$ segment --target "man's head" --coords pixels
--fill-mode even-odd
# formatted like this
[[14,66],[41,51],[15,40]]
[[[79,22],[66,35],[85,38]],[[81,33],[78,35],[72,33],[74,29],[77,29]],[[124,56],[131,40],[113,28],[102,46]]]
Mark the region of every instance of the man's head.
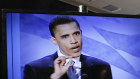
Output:
[[74,18],[66,16],[59,16],[55,18],[51,21],[51,22],[49,26],[50,31],[53,37],[52,36],[51,41],[55,44],[59,46],[61,52],[66,55],[69,56],[77,57],[80,56],[81,52],[82,45],[81,32],[79,24]]

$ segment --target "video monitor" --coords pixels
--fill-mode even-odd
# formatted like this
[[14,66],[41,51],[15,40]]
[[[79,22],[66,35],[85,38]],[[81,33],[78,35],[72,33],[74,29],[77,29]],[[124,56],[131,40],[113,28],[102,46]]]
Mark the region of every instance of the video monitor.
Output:
[[54,53],[58,50],[58,46],[53,44],[50,40],[51,36],[49,29],[49,24],[52,19],[58,16],[69,16],[75,18],[79,23],[80,27],[82,31],[82,53],[86,55],[94,57],[105,61],[109,63],[111,67],[111,71],[113,79],[140,79],[140,17],[135,15],[127,15],[107,14],[103,14],[97,13],[91,14],[87,13],[69,12],[55,12],[43,11],[39,11],[11,10],[4,10],[3,13],[3,26],[1,27],[5,28],[5,48],[6,46],[5,52],[2,52],[3,56],[6,57],[6,61],[2,64],[6,67],[7,77],[7,79],[23,79],[24,73],[24,67],[26,64],[39,59],[46,56],[50,55]]

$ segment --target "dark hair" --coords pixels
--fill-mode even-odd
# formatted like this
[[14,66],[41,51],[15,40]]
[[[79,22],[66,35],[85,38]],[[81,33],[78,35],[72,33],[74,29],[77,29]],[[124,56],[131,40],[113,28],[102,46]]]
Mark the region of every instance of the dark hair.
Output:
[[56,17],[50,22],[49,27],[50,32],[53,37],[55,37],[55,33],[54,33],[57,25],[70,23],[73,22],[75,22],[80,30],[79,22],[78,24],[77,20],[72,17],[68,16],[58,16]]

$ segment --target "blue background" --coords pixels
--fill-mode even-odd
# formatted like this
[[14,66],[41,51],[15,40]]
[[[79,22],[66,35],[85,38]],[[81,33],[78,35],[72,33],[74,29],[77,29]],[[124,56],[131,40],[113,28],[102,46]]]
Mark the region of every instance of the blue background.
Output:
[[[79,16],[69,15],[71,16],[78,20],[79,23],[82,30],[82,34],[83,46],[82,51],[86,54],[101,59],[110,63],[112,71],[113,79],[139,79],[140,77],[140,26],[140,19],[132,18],[109,17],[89,16]],[[17,75],[19,76],[23,76],[23,69],[24,65],[34,60],[36,60],[45,56],[53,53],[57,50],[57,46],[54,45],[50,40],[51,35],[50,35],[48,26],[50,21],[55,17],[59,15],[39,14],[31,14],[19,13],[21,14],[10,15],[13,16],[12,18],[18,17],[17,22],[12,24],[17,24],[18,30],[12,31],[13,35],[13,36],[17,36],[17,40],[18,40],[16,45],[20,47],[15,49],[12,50],[17,50],[19,51],[8,52],[11,53],[15,53],[19,55],[15,55],[16,59],[20,61],[14,60],[10,62],[18,62],[17,66],[12,65],[13,71],[15,70],[14,67],[16,67],[21,68],[14,72],[18,72],[22,75]],[[19,31],[19,35],[15,35],[13,34],[18,34],[14,31]],[[18,79],[20,78],[16,78],[17,74],[16,74],[13,79]],[[11,21],[14,23],[15,19]],[[10,58],[8,59],[14,59],[14,57]],[[14,74],[12,72],[8,74]],[[13,78],[9,78],[7,79],[11,79]],[[14,15],[19,15],[17,16]]]

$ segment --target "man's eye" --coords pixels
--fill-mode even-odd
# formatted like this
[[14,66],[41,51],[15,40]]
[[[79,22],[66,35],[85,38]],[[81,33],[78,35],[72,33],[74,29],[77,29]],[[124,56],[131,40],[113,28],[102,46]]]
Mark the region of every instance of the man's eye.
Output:
[[80,35],[80,32],[76,32],[75,35]]
[[66,35],[62,36],[62,38],[67,38],[68,36],[69,35]]

